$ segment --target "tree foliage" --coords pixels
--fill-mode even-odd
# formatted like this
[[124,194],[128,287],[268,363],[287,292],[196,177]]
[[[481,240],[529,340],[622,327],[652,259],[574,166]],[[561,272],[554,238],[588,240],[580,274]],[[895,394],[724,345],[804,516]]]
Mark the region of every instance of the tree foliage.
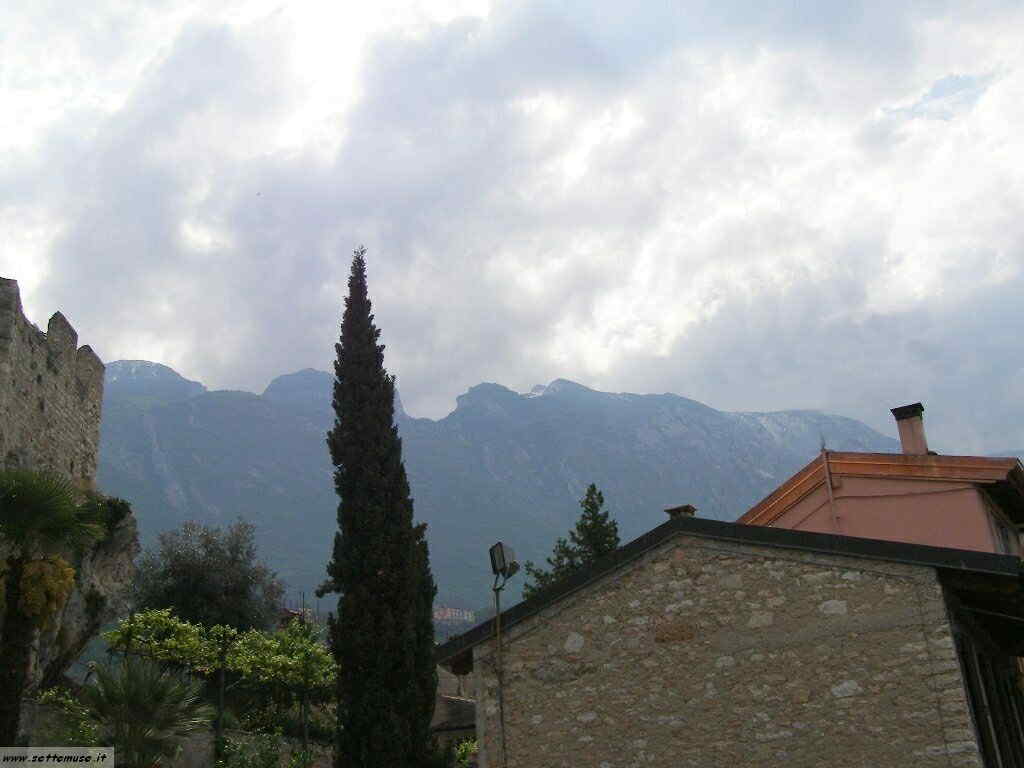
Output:
[[326,646],[318,638],[316,629],[295,618],[284,627],[273,632],[250,630],[240,633],[230,627],[218,625],[209,628],[176,617],[171,609],[155,609],[136,613],[119,621],[117,627],[103,635],[111,647],[135,655],[142,655],[167,665],[181,667],[202,675],[212,675],[221,665],[221,648],[228,648],[224,657],[224,668],[241,676],[245,683],[254,687],[274,687],[293,692],[306,691],[317,696],[329,696],[334,685],[336,670],[334,660]]
[[107,530],[94,505],[80,503],[74,488],[66,478],[51,472],[22,469],[0,470],[0,536],[18,548],[57,546],[71,546],[79,548],[103,536]]
[[15,745],[23,741],[20,729],[22,698],[30,679],[31,651],[37,632],[61,610],[74,584],[74,569],[57,553],[66,549],[80,549],[104,535],[107,529],[93,504],[82,504],[69,480],[56,474],[22,469],[0,470],[0,540],[8,550],[6,561],[2,564],[3,626],[0,635],[0,700],[0,744]]
[[212,643],[207,641],[203,626],[175,617],[171,608],[143,610],[120,620],[115,628],[102,635],[111,648],[125,653],[145,656],[162,663],[196,670],[211,669],[215,659]]
[[429,563],[424,524],[413,525],[413,506],[394,417],[395,380],[383,368],[383,351],[368,295],[363,247],[354,252],[334,370],[333,403],[336,419],[326,438],[334,468],[335,489],[340,499],[337,516],[338,528],[325,582],[317,594],[340,593],[336,618],[331,621],[331,646],[339,667],[337,688],[338,714],[335,766],[365,768],[424,765],[431,753],[429,726],[433,711],[437,683],[433,652],[432,605],[436,590]]
[[184,523],[178,530],[160,533],[158,548],[145,551],[139,562],[137,581],[136,605],[141,610],[171,607],[181,619],[209,626],[222,624],[241,630],[270,628],[275,624],[283,586],[274,573],[257,558],[253,525],[240,519],[225,530],[209,527],[193,522]]
[[332,696],[336,682],[337,670],[333,657],[321,640],[317,628],[297,618],[273,633],[252,629],[243,633],[222,624],[207,628],[175,617],[169,608],[141,612],[121,620],[116,628],[104,635],[111,647],[129,654],[145,656],[169,668],[183,669],[215,681],[218,691],[218,706],[215,727],[218,753],[222,751],[223,701],[226,674],[231,674],[235,685],[241,685],[262,695],[264,701],[298,701],[304,752],[309,748],[310,703],[327,701]]
[[549,570],[540,569],[531,561],[526,561],[525,570],[532,583],[528,581],[523,588],[524,598],[529,599],[547,590],[568,576],[618,548],[619,544],[618,526],[609,511],[603,509],[604,497],[594,484],[590,484],[580,502],[582,512],[573,530],[569,531],[568,539],[560,537],[554,546],[552,556],[546,559]]

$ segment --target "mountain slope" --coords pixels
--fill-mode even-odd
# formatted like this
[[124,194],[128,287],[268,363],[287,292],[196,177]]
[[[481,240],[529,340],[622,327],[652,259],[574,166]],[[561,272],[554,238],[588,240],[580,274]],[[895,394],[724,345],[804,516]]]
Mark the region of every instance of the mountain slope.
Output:
[[[557,536],[563,535],[579,514],[577,501],[590,481],[599,485],[619,523],[623,542],[662,522],[665,507],[689,502],[710,518],[734,519],[817,453],[823,439],[831,449],[897,451],[898,443],[853,420],[811,411],[729,414],[679,396],[601,393],[562,379],[524,395],[491,383],[477,385],[458,398],[457,409],[441,420],[409,418],[400,408],[395,409],[418,519],[427,521],[439,603],[470,607],[485,603],[490,581],[486,550],[497,539],[512,544],[521,559],[543,560]],[[105,395],[99,478],[102,489],[134,500],[144,544],[188,518],[223,526],[240,514],[258,525],[262,553],[294,589],[309,591],[321,580],[334,532],[336,504],[324,435],[333,422],[330,374],[309,369],[274,379],[262,395],[240,392],[210,392],[161,366],[158,377],[136,364],[141,375],[130,375],[128,366],[112,363],[107,373],[118,377]]]

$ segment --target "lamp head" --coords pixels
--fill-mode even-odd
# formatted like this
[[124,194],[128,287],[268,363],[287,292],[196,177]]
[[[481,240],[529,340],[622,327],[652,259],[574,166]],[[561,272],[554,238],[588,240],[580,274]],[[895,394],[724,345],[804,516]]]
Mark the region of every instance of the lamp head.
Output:
[[514,550],[502,542],[498,542],[489,549],[492,572],[495,576],[501,576],[506,579],[510,577],[518,570],[519,564],[515,561]]

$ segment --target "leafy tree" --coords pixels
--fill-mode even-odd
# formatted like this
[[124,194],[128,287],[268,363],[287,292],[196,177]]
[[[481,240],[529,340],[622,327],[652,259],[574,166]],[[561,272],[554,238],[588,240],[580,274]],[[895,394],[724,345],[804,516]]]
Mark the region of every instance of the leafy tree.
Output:
[[328,650],[320,641],[314,628],[299,619],[293,619],[286,627],[272,634],[250,632],[241,636],[229,659],[231,668],[241,673],[244,680],[280,689],[286,694],[295,695],[299,700],[302,746],[303,753],[309,751],[309,727],[310,705],[312,700],[323,700],[330,696],[335,685],[337,673],[334,661]]
[[149,550],[141,556],[138,568],[136,604],[140,610],[171,607],[184,620],[209,626],[223,624],[242,631],[252,628],[266,629],[275,626],[283,585],[266,565],[257,559],[253,525],[240,519],[225,530],[209,527],[193,522],[184,523],[180,529],[159,534],[159,548]]
[[257,690],[276,699],[293,697],[298,698],[304,750],[308,749],[310,704],[328,699],[333,692],[337,673],[333,657],[319,638],[317,629],[298,619],[272,633],[254,630],[239,634],[232,628],[220,624],[209,628],[176,618],[169,609],[143,611],[121,620],[116,628],[104,635],[111,647],[133,654],[145,656],[170,668],[177,667],[216,680],[218,688],[218,739],[223,718],[224,673],[232,673],[243,686]]
[[119,621],[118,626],[102,635],[111,648],[122,652],[126,655],[133,654],[145,656],[168,666],[193,669],[210,667],[214,662],[211,644],[207,642],[205,628],[200,625],[177,618],[171,608],[143,610]]
[[101,743],[115,745],[118,764],[131,768],[149,768],[164,758],[172,758],[177,754],[181,740],[193,732],[207,727],[213,714],[212,708],[202,702],[200,684],[163,668],[154,661],[137,657],[126,657],[118,667],[96,666],[96,683],[83,689],[82,700],[99,726]]
[[339,669],[337,681],[338,715],[334,761],[335,767],[382,768],[423,766],[432,751],[429,734],[437,683],[433,652],[432,603],[437,590],[430,570],[424,524],[413,524],[413,506],[394,419],[395,380],[383,368],[383,351],[367,291],[364,247],[354,252],[334,370],[333,403],[336,419],[326,438],[334,468],[335,489],[340,498],[337,515],[338,527],[326,580],[317,594],[340,593],[336,617],[330,620],[331,646]]
[[79,548],[103,536],[105,528],[92,505],[80,504],[69,481],[55,474],[22,469],[0,470],[0,539],[10,547],[2,576],[3,627],[0,636],[0,703],[0,744],[15,745],[24,741],[19,730],[23,695],[30,678],[31,648],[37,631],[61,609],[74,585],[74,570],[58,553],[69,547]]
[[552,556],[546,559],[550,570],[546,571],[534,565],[532,561],[526,561],[525,570],[534,583],[527,582],[523,589],[524,598],[528,599],[545,591],[568,576],[619,547],[618,525],[607,510],[603,510],[604,497],[594,484],[590,484],[580,502],[582,513],[568,539],[560,537],[554,546]]

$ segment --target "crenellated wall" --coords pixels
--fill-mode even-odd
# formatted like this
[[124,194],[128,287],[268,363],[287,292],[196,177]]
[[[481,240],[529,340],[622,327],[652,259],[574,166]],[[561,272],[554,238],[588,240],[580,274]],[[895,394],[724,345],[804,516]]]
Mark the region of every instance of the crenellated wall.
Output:
[[77,347],[77,333],[60,311],[53,314],[44,333],[24,317],[18,285],[15,280],[0,277],[0,413],[4,414],[0,427],[0,464],[5,467],[26,467],[51,469],[67,476],[81,489],[93,489],[96,473],[104,373],[104,365],[89,346]]

